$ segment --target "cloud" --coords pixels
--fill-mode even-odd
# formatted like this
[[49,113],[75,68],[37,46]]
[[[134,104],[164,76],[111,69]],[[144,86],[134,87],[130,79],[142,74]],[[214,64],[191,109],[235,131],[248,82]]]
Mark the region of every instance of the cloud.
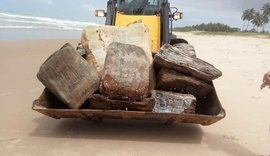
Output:
[[201,23],[203,22],[199,19],[195,18],[191,18],[191,21],[195,23]]
[[49,5],[53,5],[53,0],[37,0],[37,2],[38,2]]
[[193,8],[199,10],[203,10],[212,12],[215,11],[227,11],[229,14],[232,10],[234,12],[238,12],[242,11],[246,9],[253,8],[257,10],[260,10],[263,4],[267,2],[269,2],[269,0],[236,0],[238,1],[232,0],[200,0],[202,1],[194,0],[184,0],[180,1],[176,0],[172,0],[171,3],[173,5],[181,6],[181,8],[186,8],[184,7]]
[[[172,6],[178,7],[179,11],[184,12],[184,19],[179,21],[175,22],[174,26],[181,26],[205,23],[214,22],[218,22],[226,24],[233,26],[242,27],[243,21],[242,23],[241,16],[242,12],[246,9],[253,8],[259,11],[264,3],[269,2],[269,0],[180,0],[169,0]],[[0,10],[7,12],[32,15],[73,20],[90,21],[101,24],[104,23],[105,18],[98,18],[94,17],[94,10],[98,9],[102,9],[106,10],[106,6],[107,0],[24,0],[26,1],[18,0],[1,0]]]
[[236,1],[230,0],[227,1],[230,2],[231,5],[230,5],[225,8],[229,9],[230,9],[230,8],[235,10],[238,11],[242,11],[250,8],[254,8],[254,9],[259,11],[265,2],[266,3],[270,1],[268,0],[238,0]]
[[199,24],[203,22],[205,23],[214,22],[218,22],[230,25],[232,26],[241,27],[242,25],[241,15],[243,11],[250,8],[253,8],[259,12],[264,3],[269,2],[269,0],[236,0],[238,1],[232,0],[200,0],[202,1],[194,0],[171,0],[171,6],[173,6],[178,7],[180,11],[183,11],[185,16],[181,23],[175,23],[176,26]]
[[94,4],[90,3],[84,3],[83,5],[82,3],[82,8],[88,10],[92,11],[96,10],[96,6]]

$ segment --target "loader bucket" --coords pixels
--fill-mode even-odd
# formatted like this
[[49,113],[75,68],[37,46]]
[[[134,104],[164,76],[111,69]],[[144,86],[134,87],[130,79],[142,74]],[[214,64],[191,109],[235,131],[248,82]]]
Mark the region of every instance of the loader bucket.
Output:
[[45,89],[40,97],[36,100],[33,103],[32,109],[43,114],[56,119],[65,118],[73,118],[90,119],[94,118],[103,119],[113,119],[136,120],[155,120],[160,121],[164,123],[174,122],[179,123],[189,123],[205,125],[210,125],[224,118],[226,114],[224,109],[222,107],[218,98],[215,90],[210,93],[204,100],[199,100],[198,106],[196,114],[181,114],[163,113],[159,113],[139,111],[112,110],[106,110],[88,109],[84,108],[80,109],[68,109],[65,105],[46,89]]

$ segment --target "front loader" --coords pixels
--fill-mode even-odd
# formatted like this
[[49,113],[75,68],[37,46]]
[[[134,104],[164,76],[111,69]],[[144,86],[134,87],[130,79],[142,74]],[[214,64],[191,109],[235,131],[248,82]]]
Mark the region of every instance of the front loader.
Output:
[[[151,50],[154,56],[163,44],[170,44],[177,48],[181,48],[189,53],[192,52],[196,55],[193,47],[185,39],[179,38],[173,34],[173,21],[178,20],[183,18],[183,13],[179,12],[177,8],[173,7],[170,7],[168,0],[108,0],[107,5],[107,11],[101,10],[96,10],[94,14],[98,17],[105,17],[106,19],[105,25],[118,26],[125,26],[140,20],[149,27],[149,33],[151,41]],[[104,119],[108,118],[111,119],[140,120],[158,120],[165,123],[177,122],[201,124],[202,125],[210,125],[224,118],[225,116],[225,112],[219,100],[215,89],[203,100],[196,110],[196,114],[184,114],[162,113],[138,111],[112,110],[84,109],[65,109],[57,107],[57,103],[62,103],[57,98],[45,89],[45,90],[38,100],[34,101],[33,106],[33,110],[37,111],[46,115],[57,119],[64,118],[72,118],[93,119],[91,118]],[[212,81],[210,85],[214,86]]]

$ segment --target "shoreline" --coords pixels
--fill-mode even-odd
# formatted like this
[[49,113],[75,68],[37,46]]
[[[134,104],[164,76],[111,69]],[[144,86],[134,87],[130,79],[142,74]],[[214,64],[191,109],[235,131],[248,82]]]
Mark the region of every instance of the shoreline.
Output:
[[81,37],[82,31],[76,30],[72,30],[44,29],[15,29],[5,28],[1,28],[0,31],[1,36],[0,37],[0,41],[15,41],[13,40],[19,41],[30,40],[55,39],[61,40],[70,39],[80,39]]

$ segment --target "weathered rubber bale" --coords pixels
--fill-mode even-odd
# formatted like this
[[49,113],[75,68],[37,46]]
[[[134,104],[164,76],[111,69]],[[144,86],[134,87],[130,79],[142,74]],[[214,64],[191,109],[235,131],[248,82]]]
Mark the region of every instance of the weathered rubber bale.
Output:
[[134,100],[141,100],[149,95],[148,93],[150,81],[149,80],[151,68],[149,61],[148,63],[147,57],[143,49],[137,46],[133,45],[115,42],[111,43],[107,49],[107,54],[105,63],[104,72],[101,80],[100,91],[103,95],[111,99]]
[[212,65],[198,58],[189,56],[187,54],[180,50],[168,44],[166,44],[162,46],[162,47],[159,51],[155,56],[154,60],[154,64],[159,67],[164,68],[172,69],[190,76],[209,82],[221,76],[222,76],[222,72],[216,68]]
[[178,92],[182,93],[186,93],[191,94],[198,98],[203,98],[207,96],[209,92],[213,90],[215,88],[209,84],[204,82],[204,81],[188,76],[185,75],[170,69],[162,68],[159,72],[157,78],[157,89],[162,90]]
[[136,101],[118,100],[112,100],[102,95],[98,94],[93,94],[89,99],[90,104],[93,109],[112,110],[120,110],[139,111],[152,111],[155,104],[155,99],[151,97],[147,98],[145,98],[141,101]]
[[62,48],[51,55],[42,65],[37,75],[38,79],[43,83],[46,88],[56,96],[63,102],[71,108],[75,109],[80,108],[83,103],[87,100],[89,96],[95,92],[99,87],[100,81],[100,77],[95,67],[95,66],[88,64],[86,60],[80,56],[71,45],[67,43]]
[[159,113],[167,113],[184,114],[182,113],[189,114],[195,114],[196,108],[196,99],[193,95],[171,92],[157,90],[153,90],[152,93],[152,97],[155,98],[156,103],[154,108],[153,111]]

